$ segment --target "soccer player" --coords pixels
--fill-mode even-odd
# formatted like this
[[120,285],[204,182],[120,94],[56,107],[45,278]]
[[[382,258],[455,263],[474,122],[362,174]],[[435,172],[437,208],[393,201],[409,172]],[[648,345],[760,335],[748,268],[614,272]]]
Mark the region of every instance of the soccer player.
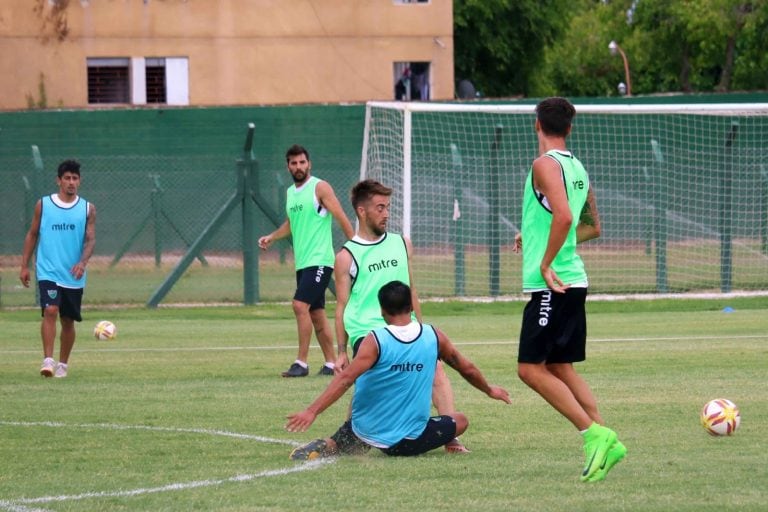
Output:
[[[86,280],[86,268],[95,246],[96,207],[77,194],[81,183],[80,164],[74,160],[66,160],[60,163],[57,172],[58,192],[41,198],[36,204],[32,221],[24,240],[20,274],[20,279],[24,287],[29,287],[30,279],[29,263],[36,245],[35,270],[42,312],[41,333],[44,357],[40,372],[41,376],[62,378],[67,376],[69,359],[76,337],[75,322],[81,322],[81,302]],[[55,363],[53,356],[57,328],[56,322],[58,316],[61,325],[59,362]]]
[[294,460],[304,460],[333,455],[363,453],[374,447],[391,456],[413,456],[443,446],[465,431],[468,425],[467,417],[459,411],[431,417],[431,391],[438,357],[456,370],[472,385],[492,398],[511,404],[508,392],[501,387],[489,385],[480,370],[470,361],[460,354],[444,333],[431,325],[418,323],[412,319],[412,293],[407,285],[398,280],[384,285],[376,294],[386,326],[375,329],[367,334],[358,345],[354,359],[342,372],[337,374],[324,392],[304,411],[289,415],[286,429],[292,432],[305,432],[320,413],[334,403],[355,383],[351,419],[347,420],[331,438],[318,439],[294,450],[289,457]]
[[332,238],[332,217],[336,220],[347,238],[354,236],[354,229],[345,214],[330,184],[311,175],[311,162],[308,151],[300,145],[293,145],[286,152],[287,168],[295,183],[287,191],[286,209],[287,217],[284,223],[271,233],[260,238],[258,242],[260,248],[266,251],[274,241],[291,236],[293,243],[297,285],[292,304],[297,323],[298,339],[298,355],[287,371],[281,373],[283,377],[303,377],[309,374],[308,360],[309,349],[313,328],[326,362],[319,372],[320,375],[333,375],[335,357],[332,332],[325,314],[325,293],[333,273],[334,253]]
[[[377,299],[378,290],[385,284],[393,280],[398,280],[410,285],[415,319],[421,321],[421,312],[410,263],[410,257],[413,252],[411,241],[407,238],[387,231],[392,190],[375,180],[365,180],[356,184],[351,191],[351,201],[358,220],[358,230],[356,236],[346,242],[336,256],[334,273],[336,282],[337,302],[335,321],[338,354],[336,365],[343,369],[349,362],[347,347],[351,344],[353,358],[360,342],[371,330],[385,325]],[[433,390],[433,401],[439,414],[448,414],[454,411],[454,399],[451,385],[442,365],[438,363]],[[457,438],[446,444],[446,450],[455,453],[469,452]]]
[[576,244],[600,236],[600,224],[594,192],[584,167],[567,148],[566,139],[570,132],[576,108],[565,98],[552,97],[541,101],[536,108],[535,130],[538,138],[539,156],[534,160],[524,188],[521,232],[517,235],[515,248],[523,254],[523,289],[532,296],[524,309],[520,338],[518,358],[518,374],[522,381],[538,393],[583,434],[586,461],[581,476],[581,481],[598,481],[604,479],[609,470],[626,455],[626,450],[614,431],[604,426],[595,398],[587,383],[574,369],[573,363],[585,360],[586,330],[585,302],[588,282],[583,262],[576,252]]

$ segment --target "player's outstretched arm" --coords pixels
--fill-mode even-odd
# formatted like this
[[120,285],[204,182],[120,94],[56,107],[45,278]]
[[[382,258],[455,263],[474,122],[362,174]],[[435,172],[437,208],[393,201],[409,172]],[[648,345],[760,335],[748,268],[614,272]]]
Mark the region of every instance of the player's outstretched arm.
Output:
[[320,414],[343,396],[354,383],[359,376],[373,366],[378,356],[378,347],[372,334],[368,334],[361,343],[357,355],[350,365],[340,373],[336,374],[328,386],[314,402],[303,411],[286,416],[288,420],[284,428],[291,432],[302,432],[307,430],[316,418]]
[[480,370],[469,360],[462,355],[455,347],[443,332],[435,328],[439,342],[439,351],[440,359],[460,373],[465,380],[478,389],[494,399],[503,401],[506,403],[512,403],[509,394],[504,388],[489,384]]

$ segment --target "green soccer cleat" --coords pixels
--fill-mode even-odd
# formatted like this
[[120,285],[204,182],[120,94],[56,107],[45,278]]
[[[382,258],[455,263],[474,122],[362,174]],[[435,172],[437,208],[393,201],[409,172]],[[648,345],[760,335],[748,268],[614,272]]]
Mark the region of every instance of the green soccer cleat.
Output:
[[625,446],[621,442],[617,440],[609,450],[604,463],[587,481],[592,482],[603,481],[611,468],[619,462],[626,456],[627,450]]
[[608,452],[617,440],[617,434],[612,430],[594,422],[585,433],[584,438],[585,465],[581,477],[582,482],[588,481],[606,462]]

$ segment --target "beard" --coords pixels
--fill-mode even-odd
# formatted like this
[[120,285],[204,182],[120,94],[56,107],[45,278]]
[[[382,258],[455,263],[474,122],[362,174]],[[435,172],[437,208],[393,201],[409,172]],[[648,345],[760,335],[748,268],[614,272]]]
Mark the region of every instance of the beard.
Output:
[[370,227],[371,232],[376,236],[379,237],[385,234],[386,232],[386,223],[385,223],[381,225],[375,225]]
[[302,171],[296,171],[296,173],[291,175],[293,179],[293,181],[297,184],[301,183],[306,180],[307,174],[306,172]]

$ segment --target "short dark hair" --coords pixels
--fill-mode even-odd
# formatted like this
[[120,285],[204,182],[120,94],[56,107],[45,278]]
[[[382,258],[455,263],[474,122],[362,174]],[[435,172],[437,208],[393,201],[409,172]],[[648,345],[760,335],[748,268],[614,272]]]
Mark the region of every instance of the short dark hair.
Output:
[[71,159],[65,160],[58,165],[57,175],[60,179],[64,173],[69,172],[73,173],[80,176],[80,169],[81,165],[78,161]]
[[303,147],[297,144],[293,144],[286,152],[286,162],[288,162],[291,157],[302,155],[305,155],[307,160],[310,160],[309,152]]
[[574,107],[567,99],[560,97],[550,97],[540,102],[535,109],[541,128],[546,135],[566,137],[576,112]]
[[390,315],[395,315],[405,313],[409,313],[413,310],[410,287],[404,283],[396,280],[383,285],[378,292],[378,300],[383,311]]
[[357,183],[351,190],[350,197],[353,208],[357,209],[358,205],[371,199],[375,195],[391,196],[392,192],[391,188],[385,186],[379,182],[371,179],[367,179]]

